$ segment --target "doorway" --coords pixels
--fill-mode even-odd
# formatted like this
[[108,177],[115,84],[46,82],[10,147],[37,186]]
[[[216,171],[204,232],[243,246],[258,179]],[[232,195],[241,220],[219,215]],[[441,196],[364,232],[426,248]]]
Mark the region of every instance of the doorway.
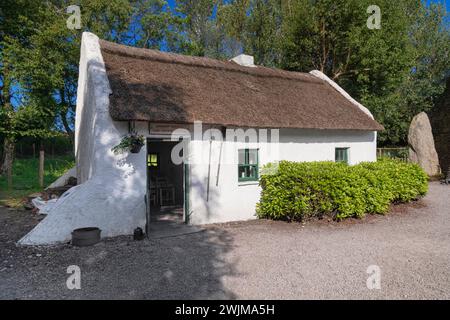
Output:
[[147,199],[148,203],[147,208],[149,212],[147,219],[148,223],[161,222],[184,223],[187,221],[185,211],[185,201],[187,197],[186,192],[189,188],[185,188],[186,166],[183,164],[175,164],[171,158],[171,154],[173,147],[179,143],[179,142],[168,139],[147,139]]

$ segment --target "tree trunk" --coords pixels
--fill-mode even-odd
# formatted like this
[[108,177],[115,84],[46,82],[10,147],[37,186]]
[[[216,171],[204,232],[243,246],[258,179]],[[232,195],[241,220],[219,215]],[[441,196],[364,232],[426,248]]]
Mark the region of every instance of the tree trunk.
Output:
[[[2,162],[0,165],[0,174],[6,173],[8,182],[8,187],[12,187],[12,168],[14,156],[15,146],[15,138],[10,136],[6,134],[3,145],[3,157]],[[11,79],[9,76],[9,68],[7,64],[3,65],[2,72],[2,85],[0,93],[0,107],[6,114],[13,111],[11,103],[11,96],[10,91],[11,83]],[[8,120],[2,125],[7,129],[9,129],[10,124]]]
[[12,186],[12,171],[13,161],[14,157],[15,143],[14,139],[6,137],[4,141],[4,158],[2,166],[2,172],[6,174],[8,183],[8,187],[11,188]]
[[[66,105],[66,108],[62,108],[60,112],[60,116],[64,127],[72,142],[73,145],[74,143],[74,133],[71,129],[69,124],[67,120],[67,116],[68,110],[73,110],[73,105],[72,107],[70,95],[68,92],[67,96],[64,87],[63,89],[60,89],[60,94],[62,102],[62,104]],[[68,99],[66,102],[66,96]]]
[[72,144],[74,144],[74,133],[71,129],[66,117],[67,115],[67,113],[65,112],[61,112],[60,114],[63,125],[68,135],[71,140]]

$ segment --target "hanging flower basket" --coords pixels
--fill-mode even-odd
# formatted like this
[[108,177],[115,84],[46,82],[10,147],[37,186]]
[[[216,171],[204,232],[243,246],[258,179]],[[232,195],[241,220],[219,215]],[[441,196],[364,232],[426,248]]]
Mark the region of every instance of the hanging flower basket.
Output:
[[123,137],[120,143],[111,149],[115,154],[119,154],[129,151],[127,152],[134,153],[139,153],[142,147],[145,143],[145,139],[142,135],[138,135],[135,131]]
[[130,147],[130,152],[133,153],[139,153],[143,145],[139,144],[135,144]]

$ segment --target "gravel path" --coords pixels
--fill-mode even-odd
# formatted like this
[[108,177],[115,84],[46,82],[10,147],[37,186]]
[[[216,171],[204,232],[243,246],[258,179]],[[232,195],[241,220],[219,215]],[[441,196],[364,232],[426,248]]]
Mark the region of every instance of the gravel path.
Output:
[[[176,298],[193,299],[223,298],[268,299],[450,299],[450,187],[431,182],[428,196],[416,204],[395,206],[389,216],[370,216],[362,220],[350,220],[340,223],[322,220],[303,224],[265,221],[256,221],[208,226],[206,231],[190,235],[136,242],[127,237],[109,239],[89,248],[77,248],[67,245],[50,248],[17,248],[13,243],[38,222],[29,212],[0,209],[0,299],[106,299],[172,299]],[[66,286],[68,265],[78,265],[81,269],[81,290],[68,290]],[[369,265],[378,265],[381,271],[381,290],[369,290],[365,283],[369,276],[366,272]]]

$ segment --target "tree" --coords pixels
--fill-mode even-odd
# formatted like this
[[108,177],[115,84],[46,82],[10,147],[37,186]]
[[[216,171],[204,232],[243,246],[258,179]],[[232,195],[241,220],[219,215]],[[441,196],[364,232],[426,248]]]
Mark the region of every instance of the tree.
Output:
[[190,55],[201,56],[207,56],[217,58],[228,58],[228,48],[229,40],[225,34],[224,27],[218,18],[218,14],[224,4],[219,0],[177,0],[176,15],[182,18],[179,33],[182,39],[178,52]]
[[[4,158],[2,164],[3,171],[7,171],[12,165],[15,141],[20,137],[29,136],[44,138],[54,133],[53,129],[61,123],[67,132],[71,134],[76,95],[80,40],[82,31],[87,30],[97,33],[102,38],[119,41],[123,38],[131,18],[131,7],[127,0],[84,0],[79,2],[82,8],[82,30],[71,30],[65,25],[68,15],[66,11],[67,1],[52,1],[40,2],[20,0],[16,1],[6,0],[1,3],[0,30],[0,45],[1,49],[0,73],[2,89],[0,111],[1,123],[0,132],[4,137]],[[14,104],[12,98],[17,98]]]
[[[420,111],[425,111],[431,108],[433,99],[442,92],[445,75],[449,65],[449,27],[444,25],[445,14],[441,7],[433,5],[426,7],[419,1],[412,0],[392,1],[378,1],[381,11],[381,29],[369,29],[366,24],[369,15],[366,10],[373,2],[362,0],[323,0],[319,1],[297,0],[281,2],[279,7],[273,6],[272,12],[264,15],[277,17],[271,27],[266,28],[272,32],[259,33],[265,35],[261,41],[257,35],[250,36],[252,42],[258,41],[274,45],[268,46],[275,65],[281,68],[295,71],[308,72],[313,69],[318,69],[336,81],[371,110],[377,120],[385,126],[386,130],[379,135],[379,142],[383,145],[404,145],[411,118]],[[253,15],[260,16],[255,6],[246,18],[254,21]],[[265,56],[264,46],[258,46],[255,55]],[[265,25],[270,25],[270,19],[261,19]],[[266,5],[265,10],[271,7]]]
[[174,14],[174,11],[165,0],[140,0],[132,2],[133,11],[132,20],[130,24],[130,29],[128,33],[132,36],[125,42],[131,45],[144,48],[157,49],[163,49],[176,52],[181,50],[185,45],[183,37],[180,34],[184,19]]
[[278,66],[281,56],[280,48],[282,36],[283,8],[284,1],[274,0],[236,0],[228,3],[218,10],[218,18],[220,23],[224,26],[225,34],[236,41],[229,42],[233,45],[233,52],[236,54],[237,49],[246,53],[254,56],[256,64],[268,66]]
[[429,112],[435,103],[435,99],[445,90],[445,80],[450,74],[450,35],[449,26],[444,23],[446,16],[445,8],[440,5],[431,4],[429,7],[421,6],[416,9],[416,23],[412,23],[411,34],[411,40],[415,50],[414,64],[413,69],[402,89],[405,99],[410,111],[410,116],[413,116],[423,111]]
[[17,1],[5,0],[0,4],[0,47],[1,51],[0,60],[0,83],[1,87],[0,102],[0,134],[4,136],[3,157],[0,169],[0,173],[5,172],[11,172],[13,160],[15,142],[18,134],[18,128],[15,116],[17,109],[14,108],[14,101],[20,101],[21,96],[15,89],[18,84],[16,68],[8,51],[11,47],[7,42],[13,42],[24,47],[30,45],[29,38],[34,32],[35,24],[33,21],[40,19],[41,15],[38,4],[31,2],[21,0]]

